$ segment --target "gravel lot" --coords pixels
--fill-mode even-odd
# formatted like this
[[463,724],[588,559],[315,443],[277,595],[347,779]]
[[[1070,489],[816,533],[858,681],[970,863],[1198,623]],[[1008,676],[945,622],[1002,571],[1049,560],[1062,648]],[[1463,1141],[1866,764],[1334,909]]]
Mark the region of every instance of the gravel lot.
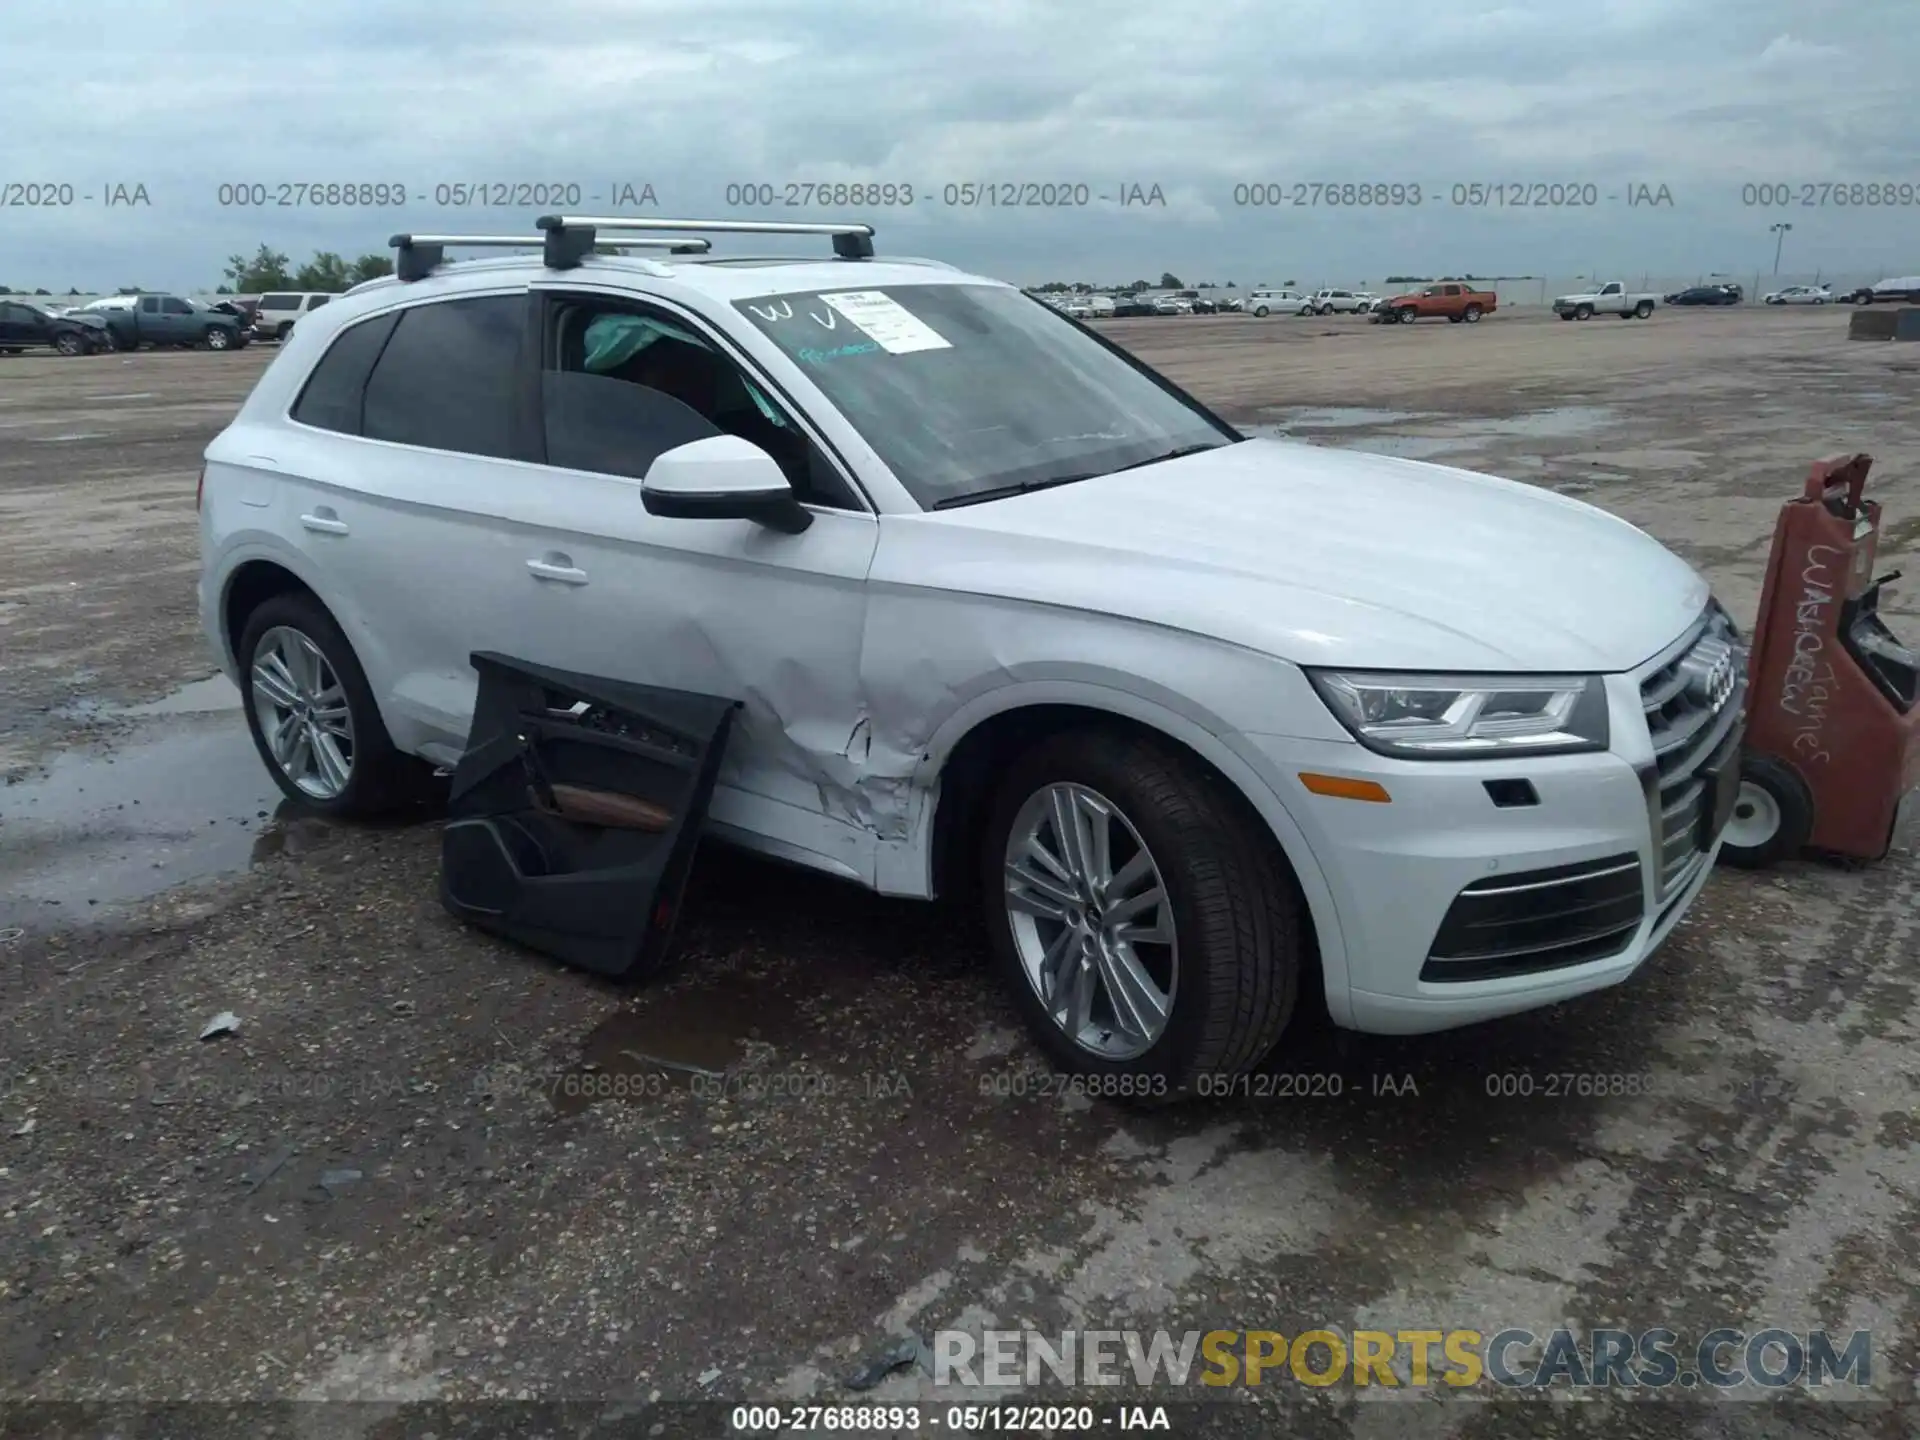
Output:
[[[1085,1098],[1005,1093],[1036,1062],[963,919],[709,848],[666,982],[624,993],[464,931],[438,908],[434,826],[348,831],[283,814],[194,623],[197,458],[274,352],[0,359],[0,1083],[0,1400],[844,1399],[843,1374],[892,1335],[982,1324],[1203,1329],[1622,1327],[1873,1330],[1870,1397],[1828,1402],[1530,1405],[1271,1383],[1208,1407],[1205,1433],[1258,1435],[1910,1434],[1920,1335],[1920,877],[1911,814],[1892,858],[1863,872],[1800,864],[1760,877],[1722,870],[1669,946],[1628,985],[1562,1009],[1418,1041],[1302,1033],[1272,1070],[1337,1079],[1145,1116]],[[1489,470],[1582,496],[1644,526],[1707,570],[1744,626],[1752,620],[1774,514],[1818,456],[1868,450],[1889,516],[1882,566],[1909,565],[1888,614],[1906,640],[1920,639],[1920,347],[1846,342],[1846,312],[1748,307],[1572,325],[1504,312],[1476,327],[1222,316],[1105,322],[1104,330],[1245,425]],[[1552,1075],[1651,1076],[1650,1095],[1546,1096]],[[333,1434],[382,1435],[379,1410],[338,1409]],[[719,1096],[647,1058],[727,1073]],[[931,1393],[908,1373],[873,1396]],[[1532,1096],[1489,1094],[1524,1072]],[[224,1010],[238,1031],[196,1038]]]

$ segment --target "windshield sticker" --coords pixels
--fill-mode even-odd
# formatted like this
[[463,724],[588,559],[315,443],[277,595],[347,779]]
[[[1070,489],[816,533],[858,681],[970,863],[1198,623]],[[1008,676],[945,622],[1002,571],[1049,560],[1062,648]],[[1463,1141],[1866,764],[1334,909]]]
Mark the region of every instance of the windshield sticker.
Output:
[[820,295],[820,300],[892,355],[952,347],[947,340],[885,293],[877,290]]
[[808,365],[819,365],[845,356],[877,352],[882,348],[877,342],[847,344],[826,350],[822,350],[809,347],[796,351],[797,359]]

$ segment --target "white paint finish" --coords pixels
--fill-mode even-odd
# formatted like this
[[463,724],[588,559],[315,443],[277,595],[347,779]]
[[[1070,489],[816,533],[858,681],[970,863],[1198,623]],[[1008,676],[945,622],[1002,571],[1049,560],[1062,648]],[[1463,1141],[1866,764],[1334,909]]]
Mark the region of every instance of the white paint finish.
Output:
[[[1064,703],[1134,719],[1193,749],[1247,796],[1294,864],[1317,931],[1331,1009],[1340,1023],[1397,1031],[1467,1023],[1623,979],[1646,952],[1541,979],[1422,987],[1416,970],[1447,898],[1478,875],[1650,848],[1642,794],[1630,768],[1647,744],[1630,696],[1616,693],[1612,752],[1528,764],[1553,789],[1550,805],[1491,825],[1480,780],[1510,764],[1386,762],[1357,746],[1306,683],[1301,664],[1431,670],[1627,671],[1676,639],[1707,599],[1706,582],[1647,535],[1598,509],[1524,485],[1433,465],[1265,439],[997,502],[926,514],[789,356],[731,306],[736,299],[812,290],[898,347],[927,343],[883,306],[847,299],[904,285],[996,283],[917,264],[861,264],[855,293],[836,264],[730,268],[599,259],[559,276],[528,260],[475,262],[412,284],[373,284],[304,320],[207,458],[203,600],[214,635],[223,577],[246,555],[285,555],[343,621],[400,747],[444,761],[463,742],[476,690],[469,652],[494,649],[556,666],[744,701],[709,817],[715,832],[897,895],[926,896],[942,764],[972,728],[1014,707]],[[845,464],[878,513],[823,511],[797,536],[747,521],[656,518],[633,480],[342,437],[292,424],[284,416],[326,343],[344,324],[399,306],[458,296],[522,293],[528,288],[637,298],[679,317],[756,371]],[[1397,800],[1378,808],[1307,795],[1296,776],[1305,767],[1377,776]],[[1381,915],[1382,887],[1410,900]]]
[[1255,441],[1014,499],[921,517],[886,529],[874,579],[1107,613],[1200,634],[1301,663],[1383,669],[1626,670],[1676,638],[1708,599],[1699,574],[1645,533],[1600,509],[1525,484],[1414,461],[1271,439]]

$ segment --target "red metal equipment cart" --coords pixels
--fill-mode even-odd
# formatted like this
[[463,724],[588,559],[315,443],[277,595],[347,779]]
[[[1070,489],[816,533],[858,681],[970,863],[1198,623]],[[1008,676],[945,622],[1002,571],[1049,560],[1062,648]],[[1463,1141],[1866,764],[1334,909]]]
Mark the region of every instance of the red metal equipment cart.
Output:
[[1749,656],[1749,716],[1743,749],[1740,790],[1724,834],[1721,858],[1753,869],[1811,850],[1858,861],[1879,860],[1889,851],[1903,798],[1920,784],[1920,655],[1894,638],[1877,613],[1881,594],[1899,571],[1871,580],[1880,532],[1881,506],[1863,495],[1872,461],[1865,453],[1814,463],[1802,495],[1785,503],[1778,519]]

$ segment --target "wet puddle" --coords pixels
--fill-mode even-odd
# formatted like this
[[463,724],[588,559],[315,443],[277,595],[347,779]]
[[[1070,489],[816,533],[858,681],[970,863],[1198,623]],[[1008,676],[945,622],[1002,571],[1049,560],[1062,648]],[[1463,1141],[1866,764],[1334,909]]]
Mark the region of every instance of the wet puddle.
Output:
[[602,1100],[642,1101],[679,1089],[705,1097],[780,1098],[817,1093],[832,1082],[826,1069],[767,1062],[813,1028],[776,981],[762,975],[741,974],[652,995],[610,1016],[585,1037],[579,1063],[555,1079],[550,1094],[557,1113],[571,1116]]
[[98,919],[115,907],[150,897],[178,884],[243,869],[272,855],[299,852],[323,841],[335,827],[299,813],[284,801],[251,743],[232,682],[218,674],[148,705],[126,708],[85,704],[68,708],[69,716],[126,717],[137,723],[106,752],[74,750],[57,756],[40,776],[0,787],[0,869],[9,877],[0,897],[0,928],[58,926]]
[[1435,414],[1334,407],[1271,412],[1285,417],[1272,424],[1248,427],[1249,432],[1281,439],[1321,439],[1321,433],[1418,424],[1416,434],[1326,435],[1326,440],[1338,447],[1420,461],[1477,450],[1498,441],[1564,439],[1588,435],[1614,421],[1614,411],[1605,406],[1564,406],[1510,417],[1446,419]]
[[1301,407],[1266,412],[1277,417],[1272,428],[1279,431],[1358,428],[1402,423],[1427,417],[1430,412],[1410,412],[1360,407]]

